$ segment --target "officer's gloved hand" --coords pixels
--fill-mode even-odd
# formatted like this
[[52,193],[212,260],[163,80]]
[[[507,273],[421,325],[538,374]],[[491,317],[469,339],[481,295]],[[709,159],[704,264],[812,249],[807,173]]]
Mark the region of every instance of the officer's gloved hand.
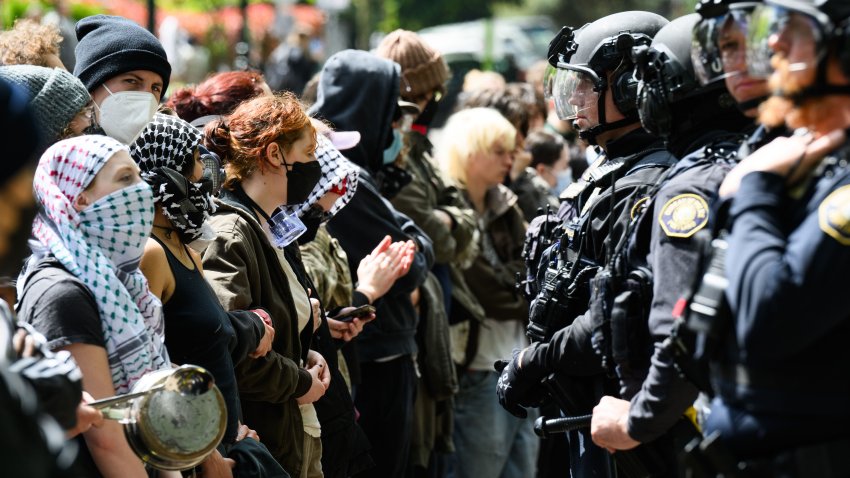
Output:
[[531,362],[530,358],[532,354],[530,350],[538,346],[534,344],[522,351],[514,349],[511,361],[501,360],[494,363],[495,370],[501,373],[497,385],[497,394],[499,402],[505,409],[513,415],[520,418],[527,418],[527,412],[524,408],[539,406],[545,393],[540,381],[547,374],[542,368]]

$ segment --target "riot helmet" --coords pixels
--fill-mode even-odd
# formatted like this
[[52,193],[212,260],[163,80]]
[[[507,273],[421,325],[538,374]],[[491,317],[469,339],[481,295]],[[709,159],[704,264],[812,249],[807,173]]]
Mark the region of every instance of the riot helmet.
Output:
[[[548,63],[555,68],[547,78],[548,93],[553,98],[559,118],[573,121],[581,138],[596,145],[596,137],[601,133],[619,128],[640,121],[635,107],[637,83],[633,78],[632,47],[650,44],[655,35],[668,21],[657,14],[640,11],[630,11],[609,15],[575,30],[570,27],[564,27],[550,44]],[[609,123],[605,117],[605,97],[609,85],[614,105],[625,118]],[[597,124],[584,127],[577,123],[583,112],[593,107],[597,107],[598,115]]]
[[747,43],[751,17],[755,7],[761,4],[761,0],[701,0],[695,11],[703,18],[694,26],[691,57],[698,80],[703,84],[719,81],[725,81],[730,92],[737,102],[740,110],[745,112],[754,109],[768,97],[767,85],[763,79],[749,77],[746,59]]
[[747,58],[750,75],[766,78],[773,73],[771,61],[774,55],[772,44],[776,41],[798,46],[811,43],[814,47],[814,54],[806,61],[787,59],[794,62],[788,65],[789,71],[815,70],[814,81],[792,93],[779,90],[774,92],[775,96],[785,97],[797,103],[807,98],[833,94],[850,94],[850,86],[829,84],[827,80],[827,59],[831,51],[837,54],[843,73],[850,78],[850,3],[846,0],[766,0],[764,4],[757,7],[753,13],[747,41],[748,45]]
[[[691,40],[694,27],[701,19],[698,14],[691,14],[673,20],[656,34],[650,46],[635,47],[632,54],[635,65],[634,77],[638,80],[637,93],[637,108],[642,125],[648,132],[666,139],[677,133],[686,131],[718,112],[718,108],[731,106],[733,102],[728,96],[723,82],[710,82],[703,85],[697,78],[691,56]],[[699,108],[694,107],[698,102]]]
[[695,72],[701,84],[707,84],[711,82],[720,81],[730,74],[735,74],[742,55],[746,54],[746,44],[723,45],[718,42],[724,29],[734,28],[742,32],[746,38],[752,12],[762,1],[722,0],[701,0],[696,7],[696,12],[701,18],[694,28],[691,54]]

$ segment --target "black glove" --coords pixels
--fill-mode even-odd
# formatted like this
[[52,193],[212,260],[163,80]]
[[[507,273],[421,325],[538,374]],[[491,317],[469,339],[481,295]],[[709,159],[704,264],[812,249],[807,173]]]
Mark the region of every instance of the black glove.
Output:
[[525,350],[522,359],[524,363],[520,363],[520,353],[519,349],[514,349],[511,361],[501,360],[494,362],[494,370],[501,373],[497,385],[497,394],[500,405],[513,415],[520,418],[527,418],[525,407],[539,406],[543,398],[545,391],[540,383],[542,378],[546,375],[545,371],[531,362],[532,351],[538,344],[534,344]]

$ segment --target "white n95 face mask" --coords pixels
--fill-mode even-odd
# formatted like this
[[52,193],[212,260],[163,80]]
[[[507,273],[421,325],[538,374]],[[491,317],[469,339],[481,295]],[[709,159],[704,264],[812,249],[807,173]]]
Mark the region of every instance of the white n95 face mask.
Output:
[[100,120],[100,125],[107,135],[127,145],[131,144],[153,118],[158,106],[158,102],[152,93],[135,91],[125,91],[113,93],[103,84],[109,95],[99,106]]

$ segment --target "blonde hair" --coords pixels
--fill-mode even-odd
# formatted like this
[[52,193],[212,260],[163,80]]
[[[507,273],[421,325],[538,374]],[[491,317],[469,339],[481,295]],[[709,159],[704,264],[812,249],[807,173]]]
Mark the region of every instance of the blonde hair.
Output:
[[516,128],[496,110],[491,108],[471,108],[457,112],[450,117],[442,131],[440,140],[435,151],[435,156],[446,175],[461,185],[465,185],[467,181],[466,174],[467,164],[470,159],[478,154],[490,152],[494,146],[499,145],[509,151],[515,150],[516,134]]

